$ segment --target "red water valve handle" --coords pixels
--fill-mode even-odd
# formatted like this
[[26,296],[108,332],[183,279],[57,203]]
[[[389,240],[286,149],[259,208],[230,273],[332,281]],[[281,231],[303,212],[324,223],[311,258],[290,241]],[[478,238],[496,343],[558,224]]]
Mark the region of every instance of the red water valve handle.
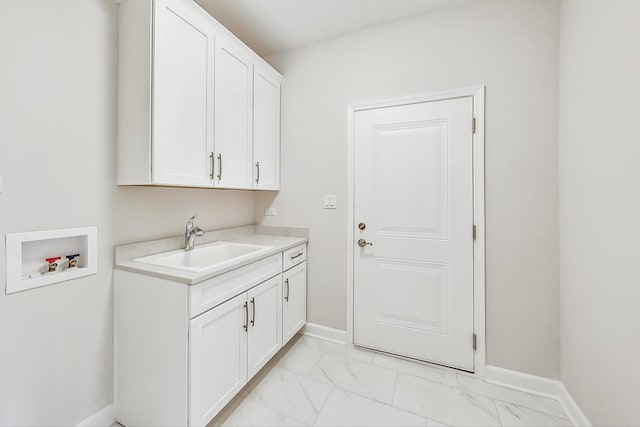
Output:
[[61,259],[61,258],[59,255],[58,257],[46,258],[45,261],[50,264],[56,261]]

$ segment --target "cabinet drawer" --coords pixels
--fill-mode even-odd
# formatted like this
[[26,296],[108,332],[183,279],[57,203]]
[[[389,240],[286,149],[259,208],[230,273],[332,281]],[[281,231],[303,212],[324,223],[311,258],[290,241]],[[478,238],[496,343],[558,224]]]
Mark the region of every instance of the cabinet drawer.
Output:
[[282,270],[284,271],[304,261],[306,261],[307,257],[307,247],[306,243],[287,250],[283,254],[283,265]]
[[189,287],[189,305],[190,319],[198,315],[266,280],[280,273],[281,272],[282,258],[281,253],[253,263]]

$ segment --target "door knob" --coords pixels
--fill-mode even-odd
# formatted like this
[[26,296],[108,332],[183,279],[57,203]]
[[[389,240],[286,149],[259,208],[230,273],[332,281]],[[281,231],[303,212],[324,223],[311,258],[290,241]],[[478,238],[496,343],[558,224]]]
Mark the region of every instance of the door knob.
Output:
[[359,239],[357,242],[358,245],[362,248],[363,248],[368,245],[373,246],[373,244],[369,242],[368,242],[364,239]]

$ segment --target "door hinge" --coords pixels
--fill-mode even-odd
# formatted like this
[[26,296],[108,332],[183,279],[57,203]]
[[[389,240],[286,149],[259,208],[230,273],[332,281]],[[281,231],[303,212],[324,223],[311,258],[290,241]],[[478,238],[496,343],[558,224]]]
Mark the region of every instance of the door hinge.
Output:
[[475,242],[477,234],[477,230],[476,225],[473,225],[472,234],[473,239]]
[[475,351],[477,348],[477,335],[474,333],[472,337],[472,342],[473,350]]
[[472,133],[475,134],[476,132],[476,118],[472,118]]

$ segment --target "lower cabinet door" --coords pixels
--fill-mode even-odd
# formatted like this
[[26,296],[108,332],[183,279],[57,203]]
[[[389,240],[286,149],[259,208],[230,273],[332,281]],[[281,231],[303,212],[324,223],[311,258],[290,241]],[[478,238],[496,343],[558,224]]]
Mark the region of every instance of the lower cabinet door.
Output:
[[275,277],[264,282],[248,291],[249,313],[248,354],[248,375],[249,379],[255,375],[278,351],[282,346],[282,307],[281,303],[282,287],[282,277],[280,274]]
[[303,327],[306,322],[306,282],[307,278],[306,271],[307,262],[306,261],[298,265],[283,273],[283,344],[289,340]]
[[204,426],[222,409],[247,382],[247,339],[248,317],[247,292],[232,299],[190,321],[190,347],[189,355],[190,363],[189,426]]

